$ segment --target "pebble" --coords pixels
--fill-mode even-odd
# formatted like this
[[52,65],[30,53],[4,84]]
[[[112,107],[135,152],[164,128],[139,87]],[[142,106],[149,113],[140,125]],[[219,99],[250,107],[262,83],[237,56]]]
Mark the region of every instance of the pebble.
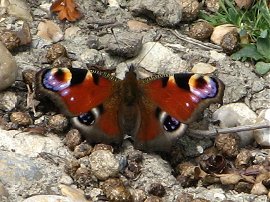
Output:
[[21,29],[16,33],[20,40],[20,45],[30,45],[32,41],[32,37],[29,24],[27,22],[23,22]]
[[127,23],[128,26],[131,31],[139,32],[151,29],[151,26],[150,26],[145,23],[135,20],[129,20]]
[[74,150],[75,147],[81,144],[82,140],[82,137],[80,133],[77,129],[73,129],[69,131],[66,135],[64,141],[65,145],[67,145],[70,150]]
[[38,31],[37,36],[38,36],[47,41],[52,43],[53,42],[58,42],[63,39],[64,34],[63,33],[59,26],[55,23],[53,21],[45,20],[44,22],[40,22],[37,29],[38,29]]
[[193,67],[191,71],[194,73],[201,74],[208,74],[213,73],[216,69],[217,68],[212,65],[207,63],[203,63],[199,62],[200,63],[196,63]]
[[109,201],[118,202],[128,202],[132,201],[132,196],[129,190],[126,188],[121,180],[116,178],[109,178],[111,179],[107,179],[102,185],[102,188],[105,194]]
[[228,133],[226,134],[218,134],[215,139],[215,145],[218,150],[225,156],[231,158],[233,158],[237,156],[239,152],[239,144],[240,140],[239,136],[238,136],[233,133]]
[[64,173],[62,177],[60,178],[59,183],[67,185],[69,185],[73,184],[74,181],[73,180],[70,176]]
[[204,41],[203,40],[209,39],[214,29],[212,25],[205,21],[198,21],[200,22],[193,23],[189,31],[189,36],[198,40]]
[[267,189],[262,183],[263,182],[257,182],[259,183],[255,183],[252,188],[251,190],[251,194],[259,195],[263,195],[268,194],[268,190]]
[[60,185],[59,186],[63,195],[67,196],[72,202],[90,202],[90,200],[87,200],[84,195],[84,192],[82,190],[78,189],[65,185],[62,184]]
[[166,191],[164,187],[161,183],[152,183],[149,188],[149,194],[151,194],[155,196],[162,197],[166,194]]
[[58,58],[62,56],[67,56],[67,52],[65,47],[61,44],[59,43],[55,43],[57,44],[54,44],[47,50],[46,57],[49,63],[51,63],[57,59]]
[[155,19],[156,23],[161,26],[170,26],[168,27],[174,26],[180,23],[182,15],[182,10],[180,5],[176,1],[172,0],[166,0],[168,1],[160,0],[150,0],[146,1],[136,0],[132,0],[134,1],[130,1],[130,9],[135,16],[147,16],[150,18]]
[[3,7],[7,8],[7,10],[8,14],[27,21],[33,21],[32,14],[31,16],[30,10],[31,10],[28,5],[24,0],[5,0],[1,3],[1,7]]
[[14,58],[2,42],[0,42],[0,81],[1,79],[0,86],[0,91],[5,89],[10,86],[14,83],[18,73],[18,68],[16,62]]
[[77,36],[77,34],[81,29],[79,27],[75,26],[72,26],[70,27],[65,30],[64,36],[65,40],[69,40],[72,39],[72,38]]
[[107,150],[99,150],[92,152],[90,156],[89,157],[91,168],[93,175],[97,177],[100,180],[105,180],[109,178],[117,175],[119,171],[119,163],[113,154],[113,153]]
[[163,201],[160,197],[154,196],[148,196],[146,200],[143,202],[162,202]]
[[4,30],[6,31],[1,31],[0,34],[0,41],[2,41],[2,42],[6,47],[9,51],[13,51],[15,49],[19,47],[20,43],[20,39],[15,32],[8,30]]
[[[0,109],[4,111],[10,111],[14,109],[15,108],[18,101],[18,98],[16,94],[12,92],[6,91],[4,92],[0,92],[0,98],[1,96],[0,103]],[[1,70],[0,73],[1,75]]]
[[236,168],[240,168],[248,166],[251,162],[252,158],[252,154],[251,151],[250,151],[247,149],[241,149],[239,153],[236,157],[235,164]]
[[239,49],[240,43],[239,45],[240,41],[240,38],[238,32],[234,31],[232,31],[227,33],[222,37],[222,38],[220,42],[220,46],[222,47],[224,52],[230,55],[231,54],[235,52]]
[[67,118],[64,115],[60,114],[55,114],[57,115],[53,115],[48,121],[48,127],[55,132],[63,132],[67,129],[69,122]]
[[146,192],[140,189],[130,189],[131,194],[134,202],[141,202],[145,201],[145,200],[147,197]]
[[98,51],[94,49],[86,49],[81,55],[80,57],[82,62],[83,62],[90,66],[103,66],[104,64],[104,59],[101,53]]
[[182,8],[182,21],[186,22],[190,22],[196,20],[198,17],[200,9],[200,5],[199,1],[195,0],[177,0],[177,1],[180,5]]
[[19,125],[25,126],[29,125],[33,123],[33,121],[31,117],[28,113],[22,112],[12,112],[10,116],[10,118],[11,122],[12,122]]
[[74,201],[69,198],[64,196],[54,195],[35,195],[37,196],[32,196],[22,201],[23,202],[76,202]]
[[107,150],[113,153],[113,147],[111,145],[103,144],[96,144],[94,147],[92,152],[100,150]]
[[116,33],[117,39],[116,41],[115,37],[112,37],[109,42],[106,46],[108,46],[104,49],[111,55],[116,55],[122,57],[130,58],[134,57],[138,55],[142,47],[142,35],[137,33],[129,32],[119,32],[121,33]]
[[92,146],[90,145],[86,142],[82,142],[82,143],[76,146],[75,145],[73,156],[74,154],[75,158],[81,158],[87,156],[91,153],[92,149]]
[[218,11],[220,7],[220,5],[219,0],[206,0],[205,3],[206,9],[212,12],[213,13],[219,12]]
[[[258,144],[262,146],[266,146],[269,147],[270,145],[270,127],[262,129],[256,130],[255,129],[254,136],[255,140]],[[266,123],[270,124],[270,108],[268,109],[262,110],[256,120],[256,124],[261,124]]]
[[[232,127],[239,126],[254,124],[257,117],[256,113],[251,110],[248,106],[243,103],[233,103],[231,104],[225,105],[221,107],[213,113],[213,119],[215,120],[219,120],[221,124],[219,124],[221,128],[228,128]],[[253,131],[243,131],[241,132],[237,132],[240,138],[240,146],[244,146],[249,144],[252,143],[253,139]]]
[[211,39],[212,42],[218,45],[220,45],[221,41],[225,34],[226,34],[233,31],[237,32],[237,28],[234,25],[230,24],[225,24],[217,26],[214,29],[210,39]]

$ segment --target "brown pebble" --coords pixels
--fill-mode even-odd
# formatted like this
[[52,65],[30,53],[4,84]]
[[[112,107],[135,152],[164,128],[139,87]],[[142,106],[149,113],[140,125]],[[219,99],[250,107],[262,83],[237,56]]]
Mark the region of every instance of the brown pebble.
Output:
[[242,192],[245,193],[250,193],[251,190],[253,186],[253,184],[246,182],[240,182],[242,181],[239,182],[235,185],[234,190],[240,193]]
[[51,63],[58,58],[62,56],[66,56],[67,54],[65,47],[59,43],[55,43],[57,44],[53,44],[47,51],[46,57],[49,63]]
[[74,176],[74,175],[78,169],[79,167],[80,169],[80,164],[78,160],[74,160],[74,159],[70,161],[68,161],[65,165],[65,172],[69,175]]
[[55,132],[64,132],[67,128],[69,123],[68,119],[63,115],[61,114],[57,114],[51,117],[50,118],[48,122],[48,127]]
[[179,3],[182,8],[182,21],[188,22],[193,21],[196,19],[197,19],[200,9],[200,5],[198,1],[196,0],[184,0],[182,1],[178,0],[177,2]]
[[84,167],[79,167],[76,171],[73,177],[76,181],[85,182],[88,180],[86,179],[90,179],[91,175],[90,176],[91,172],[88,168]]
[[235,157],[237,156],[239,152],[240,138],[235,134],[219,134],[218,136],[217,134],[215,141],[215,145],[218,150],[222,152],[222,154],[223,154],[228,157]]
[[151,196],[147,197],[147,199],[143,202],[162,202],[162,199],[160,197],[154,196]]
[[250,165],[251,163],[252,158],[252,154],[249,150],[245,149],[244,149],[240,150],[240,151],[236,158],[235,163],[236,168],[242,168]]
[[10,118],[11,122],[19,125],[25,126],[29,125],[33,123],[33,121],[31,117],[28,113],[20,112],[12,112],[10,116]]
[[81,158],[87,156],[91,153],[92,149],[92,146],[90,145],[86,142],[82,142],[81,144],[75,146],[74,151],[74,153],[73,153],[76,158]]
[[193,200],[193,196],[191,194],[185,193],[180,193],[177,198],[176,202],[189,202]]
[[228,54],[231,54],[235,52],[239,49],[239,44],[240,38],[238,33],[234,31],[230,32],[229,32],[225,34],[221,40],[221,43],[220,44],[223,49],[224,52]]
[[29,85],[32,86],[33,82],[34,84],[36,72],[35,70],[27,69],[28,70],[24,70],[22,73],[22,76],[24,83]]
[[214,28],[213,27],[213,26],[209,24],[210,23],[203,21],[199,21],[201,22],[197,22],[193,24],[192,25],[189,31],[189,36],[198,40],[202,40],[209,39],[212,33]]
[[102,188],[105,194],[109,201],[116,202],[128,202],[133,201],[132,198],[131,194],[127,188],[126,188],[121,180],[116,178],[109,178],[111,179],[107,179],[102,185]]
[[71,59],[68,58],[64,56],[61,56],[59,57],[53,61],[52,66],[52,67],[57,68],[63,67],[70,68],[72,67],[72,63]]
[[163,185],[159,183],[153,183],[150,185],[149,192],[148,190],[149,194],[155,195],[153,196],[163,197],[166,193],[166,191]]
[[147,197],[145,191],[144,191],[140,189],[130,189],[131,194],[133,199],[133,202],[141,202],[145,201],[145,200]]
[[103,144],[96,144],[93,149],[92,152],[100,150],[107,150],[112,152],[113,154],[113,147],[111,145]]
[[16,33],[20,40],[20,45],[27,45],[31,44],[32,40],[32,38],[29,24],[27,22],[23,22],[22,28]]
[[8,30],[4,30],[6,31],[1,31],[0,34],[0,42],[1,40],[4,45],[5,45],[7,49],[11,51],[18,47],[19,47],[20,43],[20,39],[19,38],[16,34],[15,32]]
[[74,150],[75,147],[81,144],[82,140],[82,137],[80,133],[77,129],[73,129],[69,131],[66,135],[64,141],[65,145],[67,145],[70,150]]

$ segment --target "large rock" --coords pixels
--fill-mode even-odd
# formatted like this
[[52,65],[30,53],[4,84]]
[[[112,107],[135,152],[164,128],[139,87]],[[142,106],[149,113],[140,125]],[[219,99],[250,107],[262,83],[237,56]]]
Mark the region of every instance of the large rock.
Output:
[[6,47],[4,46],[2,42],[0,42],[0,81],[0,90],[1,90],[5,89],[13,84],[17,76],[18,70],[17,64],[16,63],[13,57]]

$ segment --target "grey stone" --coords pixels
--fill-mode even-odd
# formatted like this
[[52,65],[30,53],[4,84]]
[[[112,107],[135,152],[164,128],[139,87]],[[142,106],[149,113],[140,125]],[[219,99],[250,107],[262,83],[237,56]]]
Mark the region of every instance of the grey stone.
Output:
[[134,1],[130,1],[130,9],[136,17],[137,16],[145,16],[152,19],[156,21],[158,25],[163,26],[174,26],[178,24],[181,20],[182,14],[181,5],[174,0],[132,0]]
[[8,50],[3,44],[4,43],[0,42],[0,81],[0,91],[10,86],[14,83],[18,73],[18,68],[16,62],[11,54]]
[[0,109],[4,111],[10,111],[15,108],[18,100],[18,98],[16,94],[12,92],[7,91],[5,92],[1,92],[0,95]]

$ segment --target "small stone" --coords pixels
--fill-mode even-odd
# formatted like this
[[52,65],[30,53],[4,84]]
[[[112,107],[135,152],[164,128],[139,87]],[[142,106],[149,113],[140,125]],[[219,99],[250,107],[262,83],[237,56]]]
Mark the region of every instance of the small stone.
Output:
[[22,73],[22,76],[24,83],[30,85],[28,86],[32,86],[35,81],[36,70],[35,72],[35,70],[27,69],[28,70],[24,70]]
[[[255,140],[259,145],[269,147],[270,145],[270,127],[262,129],[256,130],[255,130],[254,134],[254,138]],[[256,124],[261,124],[266,123],[270,124],[270,109],[264,109],[266,110],[262,110],[256,120]]]
[[2,42],[6,47],[9,51],[11,51],[19,47],[20,43],[20,39],[15,32],[7,30],[5,31],[0,32],[0,41],[2,41]]
[[147,197],[145,191],[138,189],[132,189],[130,190],[133,200],[133,202],[141,202],[145,201],[145,200]]
[[251,194],[259,195],[263,195],[268,194],[268,190],[267,189],[262,183],[263,182],[258,182],[260,183],[255,183],[251,190]]
[[73,129],[71,130],[67,133],[65,138],[64,141],[65,145],[67,145],[70,150],[74,150],[75,147],[81,144],[82,140],[82,138],[80,133],[77,129]]
[[63,115],[62,114],[58,114],[53,116],[49,119],[48,124],[49,128],[54,131],[57,132],[63,132],[67,129],[69,122],[67,118]]
[[109,178],[111,179],[107,179],[102,185],[102,188],[105,194],[109,201],[118,202],[128,202],[132,201],[132,196],[128,189],[124,186],[123,182],[119,179],[113,178]]
[[67,52],[64,46],[59,43],[55,43],[57,44],[53,44],[47,51],[46,57],[49,63],[51,63],[57,59],[58,58],[62,56],[67,56]]
[[109,178],[117,175],[119,171],[119,163],[111,152],[107,150],[99,150],[92,152],[92,153],[89,157],[91,167],[93,175],[94,175],[100,180],[105,180]]
[[0,98],[1,96],[0,103],[0,109],[4,111],[12,111],[16,106],[18,99],[17,95],[16,94],[12,92],[7,91],[5,92],[0,93]]
[[87,43],[89,49],[99,49],[100,45],[100,42],[98,37],[94,35],[90,35]]
[[74,159],[72,160],[67,162],[65,166],[65,172],[69,175],[74,176],[76,172],[78,169],[79,167],[80,169],[80,164],[78,160],[74,160]]
[[237,135],[233,134],[220,134],[216,136],[215,143],[216,148],[223,154],[228,157],[236,157],[239,152],[239,145],[240,139]]
[[[18,73],[18,68],[15,59],[2,42],[0,41],[0,81],[0,91],[10,86],[14,83]],[[1,96],[1,99],[3,99],[3,96]]]
[[225,34],[226,34],[233,31],[237,32],[237,28],[234,25],[230,24],[226,24],[222,25],[215,27],[211,36],[211,41],[216,44],[219,45],[221,44],[221,41]]
[[81,167],[77,169],[73,177],[76,181],[77,183],[81,183],[79,184],[86,185],[90,183],[86,183],[90,180],[88,179],[91,179],[91,172],[89,168],[83,167]]
[[38,31],[37,36],[38,36],[47,41],[52,43],[53,42],[57,42],[63,39],[63,33],[59,26],[55,23],[53,21],[45,20],[44,22],[40,22],[37,29],[38,29]]
[[213,73],[216,69],[217,68],[212,65],[207,63],[200,63],[202,62],[195,64],[192,69],[191,71],[194,73],[201,74],[208,74]]
[[34,195],[36,196],[32,196],[22,201],[23,202],[50,202],[54,201],[54,202],[58,201],[56,202],[71,202],[69,198],[64,196],[54,195]]
[[16,33],[18,37],[20,40],[20,45],[30,45],[32,41],[32,37],[29,24],[27,22],[23,22],[22,28]]
[[79,27],[75,26],[72,26],[68,28],[65,30],[65,39],[71,39],[77,35],[77,34],[81,29]]
[[170,27],[175,26],[180,23],[182,15],[182,11],[181,7],[177,1],[171,0],[164,1],[162,0],[152,0],[144,1],[138,0],[134,0],[129,2],[129,7],[132,12],[133,16],[146,16],[151,19],[154,19],[157,23],[158,25],[163,26],[168,26]]
[[149,30],[151,27],[145,23],[135,20],[129,20],[127,23],[128,26],[131,31],[139,32],[147,30]]
[[64,174],[59,181],[59,183],[67,185],[69,185],[73,184],[74,181],[73,180],[69,175]]
[[205,3],[206,9],[214,13],[218,12],[218,11],[220,7],[219,0],[206,0]]
[[151,194],[155,196],[162,197],[166,194],[166,191],[163,185],[159,183],[155,183],[151,184],[148,192],[150,193],[148,194]]
[[81,61],[82,61],[88,65],[89,66],[100,66],[104,65],[104,59],[101,53],[98,51],[94,49],[86,49],[81,55],[81,57],[80,55]]
[[151,196],[147,197],[147,199],[143,202],[162,202],[163,201],[160,197],[154,196]]
[[178,0],[177,2],[182,6],[182,21],[188,22],[196,20],[198,17],[200,9],[200,5],[198,1],[196,0],[186,0],[182,1]]
[[245,149],[241,149],[239,153],[236,158],[235,163],[236,168],[242,168],[248,166],[250,164],[251,164],[252,157],[252,153],[249,150]]
[[12,112],[10,116],[10,118],[11,122],[12,122],[19,125],[25,126],[29,125],[33,123],[33,121],[31,117],[28,113],[20,112]]
[[191,194],[185,193],[180,193],[177,198],[176,202],[191,202],[193,200],[193,196]]
[[233,32],[229,32],[224,35],[220,42],[220,46],[222,47],[224,52],[228,54],[231,54],[235,52],[239,49],[239,43],[240,39],[239,34],[235,31],[231,31]]
[[113,153],[113,147],[111,145],[103,144],[96,144],[94,147],[92,152],[100,150],[107,150]]
[[189,31],[189,36],[198,40],[204,41],[203,40],[209,39],[214,29],[212,25],[211,26],[208,22],[202,21],[198,21],[200,22],[193,23]]
[[84,195],[84,192],[82,190],[74,188],[73,187],[61,184],[62,185],[59,185],[60,188],[63,195],[67,197],[73,202],[91,202],[91,201],[86,199]]
[[62,56],[60,57],[59,57],[55,60],[53,61],[52,66],[52,67],[56,68],[67,67],[65,68],[70,68],[72,67],[72,63],[71,59],[70,59],[66,57]]
[[90,155],[90,154],[92,150],[92,146],[90,145],[86,142],[82,142],[82,143],[76,146],[75,145],[74,152],[75,153],[73,153],[75,157],[76,158],[80,158]]
[[246,193],[250,193],[251,190],[253,185],[250,183],[246,182],[242,182],[240,181],[239,183],[235,185],[234,190],[240,193],[242,192]]
[[0,182],[0,200],[4,200],[4,199],[9,197],[9,194],[7,190],[2,182]]
[[110,42],[107,44],[107,48],[105,49],[109,54],[129,58],[137,56],[142,47],[142,37],[139,33],[126,32],[121,33],[117,34],[117,40],[116,42],[115,38],[111,38]]

